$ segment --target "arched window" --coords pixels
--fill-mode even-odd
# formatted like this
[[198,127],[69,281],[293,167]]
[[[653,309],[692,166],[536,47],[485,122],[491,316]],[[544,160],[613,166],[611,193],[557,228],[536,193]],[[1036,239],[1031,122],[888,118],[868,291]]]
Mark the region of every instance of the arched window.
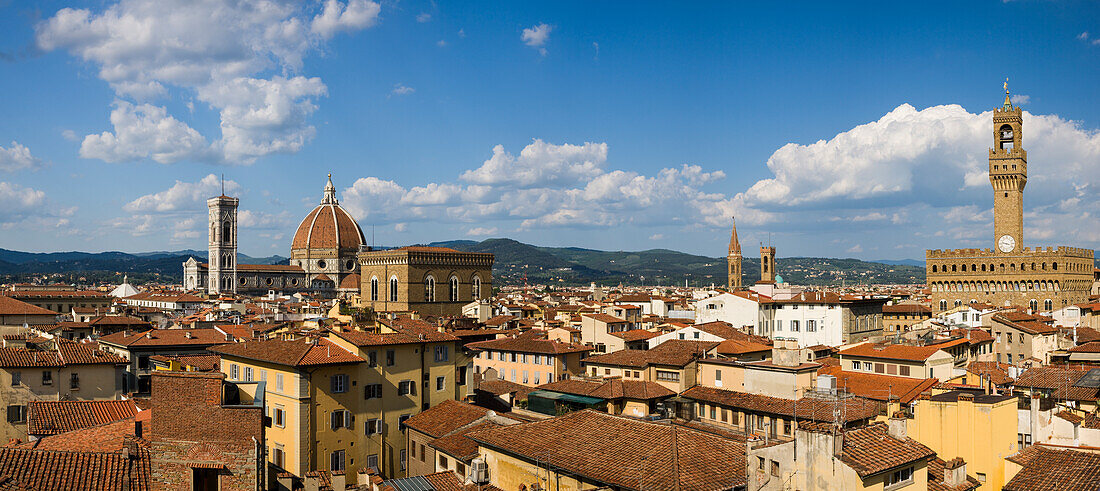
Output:
[[371,301],[378,301],[378,294],[379,282],[377,277],[372,277],[370,281],[370,297]]
[[1029,301],[1029,308],[1032,313],[1037,312],[1038,310],[1038,304],[1037,300],[1033,299]]
[[457,277],[452,276],[449,281],[449,294],[451,302],[455,302],[459,301],[459,281]]
[[479,300],[481,297],[481,281],[479,276],[475,275],[472,280],[472,300]]
[[957,266],[953,264],[951,267],[952,272],[957,272]]
[[932,265],[931,270],[933,273],[937,272],[937,267],[936,265]]
[[955,300],[954,303],[954,307],[958,307],[961,306],[961,300]]
[[223,223],[223,235],[222,239],[224,243],[232,243],[232,231],[231,222],[227,221]]
[[1052,269],[1054,270],[1058,270],[1058,264],[1057,262],[1053,262],[1052,265]]
[[1044,310],[1047,311],[1052,311],[1053,309],[1053,305],[1052,300],[1048,299],[1044,299]]
[[389,301],[394,302],[398,302],[398,279],[395,275],[389,279],[390,286],[389,293]]
[[435,282],[434,277],[429,275],[425,278],[424,282],[425,294],[424,292],[426,302],[435,302]]
[[939,304],[940,309],[941,311],[946,310],[947,310],[947,301],[945,300],[941,300]]

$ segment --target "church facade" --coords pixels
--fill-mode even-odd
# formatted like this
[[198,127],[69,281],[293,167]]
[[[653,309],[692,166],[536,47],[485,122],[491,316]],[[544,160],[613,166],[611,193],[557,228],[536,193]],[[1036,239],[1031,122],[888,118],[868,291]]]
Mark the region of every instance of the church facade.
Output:
[[993,248],[975,249],[926,250],[926,276],[933,309],[941,311],[969,303],[984,302],[999,306],[1017,305],[1029,308],[1033,311],[1051,311],[1088,300],[1093,281],[1094,253],[1091,249],[1064,246],[1052,247],[1025,247],[1023,240],[1023,192],[1027,182],[1027,153],[1022,146],[1022,109],[1012,106],[1006,86],[1004,106],[993,111],[993,147],[988,151],[989,175],[994,194],[993,204],[994,226]]
[[202,291],[213,295],[225,293],[264,294],[270,291],[285,293],[309,292],[335,296],[339,293],[358,293],[360,282],[358,272],[357,253],[366,241],[357,221],[339,205],[330,174],[321,201],[301,222],[292,240],[290,262],[286,265],[265,265],[237,264],[237,211],[239,199],[222,195],[208,200],[208,262],[200,262],[192,256],[183,265],[185,290]]

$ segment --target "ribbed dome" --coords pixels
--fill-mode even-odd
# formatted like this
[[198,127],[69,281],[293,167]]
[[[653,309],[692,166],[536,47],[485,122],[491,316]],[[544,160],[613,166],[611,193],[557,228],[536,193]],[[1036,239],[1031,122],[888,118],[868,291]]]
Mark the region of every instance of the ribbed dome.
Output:
[[309,213],[301,223],[297,230],[293,239],[291,249],[322,249],[326,248],[357,249],[366,242],[362,231],[353,217],[339,205],[335,197],[335,189],[332,184],[330,175],[321,204]]

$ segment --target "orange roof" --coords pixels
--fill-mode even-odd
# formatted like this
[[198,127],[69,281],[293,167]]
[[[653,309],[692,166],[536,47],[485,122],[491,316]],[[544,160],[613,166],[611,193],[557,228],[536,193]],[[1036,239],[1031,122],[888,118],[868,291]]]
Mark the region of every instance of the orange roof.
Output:
[[0,295],[0,315],[7,316],[30,315],[49,315],[54,316],[58,315],[57,313],[4,295]]
[[837,385],[846,391],[857,396],[869,399],[883,401],[889,401],[891,396],[896,396],[902,404],[908,404],[918,397],[923,392],[929,390],[938,383],[938,379],[933,378],[921,379],[905,377],[845,371],[839,366],[825,366],[818,370],[818,375],[831,375],[837,378]]
[[[946,343],[940,345],[920,346],[915,346],[895,344],[887,345],[875,345],[869,343],[859,345],[840,351],[839,355],[843,357],[848,356],[922,362],[926,360],[936,352],[944,348]],[[956,341],[966,342],[965,339]]]

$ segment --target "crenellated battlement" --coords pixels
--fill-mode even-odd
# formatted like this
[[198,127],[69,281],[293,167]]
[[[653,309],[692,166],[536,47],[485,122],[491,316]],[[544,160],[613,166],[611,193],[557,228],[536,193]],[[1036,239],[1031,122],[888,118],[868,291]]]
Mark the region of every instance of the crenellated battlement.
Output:
[[1094,259],[1094,251],[1090,249],[1064,246],[1056,247],[1038,247],[1034,248],[1026,247],[1019,253],[1005,253],[989,248],[942,249],[926,250],[926,259],[984,258],[1063,258]]
[[1027,151],[1022,148],[1012,148],[1004,149],[990,148],[988,151],[990,159],[1011,159],[1018,158],[1026,160],[1027,158]]
[[994,108],[993,113],[993,122],[1007,122],[1016,120],[1022,117],[1022,109],[1016,105],[1007,109],[1003,108]]

